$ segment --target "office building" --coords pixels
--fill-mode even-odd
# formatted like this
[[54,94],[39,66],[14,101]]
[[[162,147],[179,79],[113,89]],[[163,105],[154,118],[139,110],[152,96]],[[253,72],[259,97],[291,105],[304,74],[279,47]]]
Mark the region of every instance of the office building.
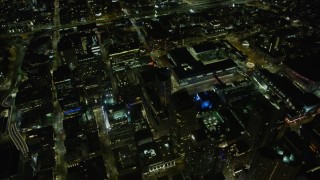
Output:
[[277,97],[279,99],[288,107],[288,111],[287,116],[284,120],[288,123],[292,123],[302,121],[313,116],[319,112],[320,104],[320,100],[313,94],[302,91],[298,88],[286,77],[274,74],[265,69],[261,69],[255,73],[254,77],[259,81],[260,86],[267,90],[272,91]]
[[206,130],[201,128],[201,129],[196,130],[191,132],[191,138],[189,142],[188,141],[188,146],[185,158],[188,171],[191,177],[196,178],[194,177],[199,177],[213,173],[219,172],[222,168],[221,164],[221,160],[218,155],[219,151],[218,150],[218,146],[211,140],[210,136],[211,135],[206,132]]
[[181,89],[185,87],[189,87],[201,83],[209,83],[213,84],[215,80],[215,76],[219,77],[235,73],[237,70],[237,66],[233,60],[229,59],[205,65],[201,62],[194,59],[194,58],[186,48],[180,48],[169,51],[168,56],[172,63],[176,67],[173,67],[173,75],[172,73],[173,80],[172,85],[174,89]]
[[252,161],[248,170],[240,175],[240,179],[252,179],[273,180],[289,180],[294,179],[297,175],[301,167],[301,159],[300,154],[297,147],[291,142],[294,139],[284,138],[272,145],[260,148],[255,154],[252,158]]
[[169,108],[170,114],[170,119],[171,123],[170,132],[171,138],[175,147],[180,155],[184,157],[187,150],[187,142],[190,140],[191,136],[191,132],[195,130],[199,127],[196,122],[196,110],[195,105],[191,97],[186,90],[181,90],[172,94],[171,97],[170,110]]

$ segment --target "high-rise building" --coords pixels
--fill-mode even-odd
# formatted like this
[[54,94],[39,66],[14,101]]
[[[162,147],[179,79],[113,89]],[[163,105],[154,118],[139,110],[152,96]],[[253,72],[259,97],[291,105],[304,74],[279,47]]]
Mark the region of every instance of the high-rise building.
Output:
[[61,95],[67,92],[73,88],[72,83],[71,76],[71,72],[69,68],[66,65],[58,67],[58,69],[53,72],[53,81],[54,85],[57,90],[57,94],[60,95]]
[[186,165],[191,177],[199,177],[214,172],[219,172],[219,170],[221,170],[220,164],[221,159],[218,156],[218,146],[211,140],[210,135],[205,131],[206,130],[202,128],[191,132],[191,139],[188,143],[188,146],[186,154]]
[[46,112],[51,113],[52,111],[52,96],[51,91],[49,87],[43,86],[41,88],[37,87],[37,83],[31,80],[28,80],[24,82],[19,86],[19,90],[16,96],[16,107],[23,113],[30,110],[34,109],[38,109],[42,108],[46,109]]
[[287,108],[287,115],[285,119],[286,123],[290,124],[300,122],[307,119],[312,118],[316,114],[320,113],[320,100],[315,95],[310,93],[306,93],[302,91],[296,86],[287,78],[278,74],[274,74],[265,69],[261,69],[255,73],[254,77],[257,82],[259,82],[259,85],[266,90],[270,90],[274,94],[275,98],[284,103]]
[[165,108],[168,104],[171,91],[170,71],[166,68],[153,68],[142,72],[141,74],[141,78],[142,82],[145,86],[152,87],[152,88],[156,93],[159,96],[161,104],[165,106]]
[[196,122],[196,108],[192,98],[186,90],[181,90],[176,92],[171,95],[170,111],[170,115],[171,127],[170,132],[172,139],[174,145],[182,157],[185,156],[187,146],[187,142],[190,140],[191,136],[191,132],[195,130],[199,127]]
[[295,178],[299,171],[301,167],[300,153],[291,141],[287,138],[284,138],[277,142],[272,145],[263,147],[257,150],[253,156],[251,164],[249,169],[241,174],[240,179],[246,180],[249,179],[274,180],[290,180]]
[[170,72],[171,71],[166,68],[154,68],[141,72],[140,77],[140,82],[142,85],[142,93],[144,97],[147,106],[150,107],[150,111],[153,117],[157,124],[162,124],[167,122],[168,118],[167,111],[169,106],[168,106],[170,101],[171,87]]
[[60,105],[64,113],[64,115],[70,115],[78,113],[81,110],[80,99],[79,95],[73,86],[72,78],[70,69],[65,65],[63,66],[58,67],[58,69],[53,72],[53,82],[57,92],[57,98]]
[[134,139],[133,134],[134,136],[134,126],[132,125],[130,116],[127,114],[129,113],[125,104],[119,104],[111,107],[108,107],[108,110],[106,111],[108,118],[108,122],[110,125],[110,129],[109,134],[112,146],[114,148],[129,144],[134,142],[133,139]]

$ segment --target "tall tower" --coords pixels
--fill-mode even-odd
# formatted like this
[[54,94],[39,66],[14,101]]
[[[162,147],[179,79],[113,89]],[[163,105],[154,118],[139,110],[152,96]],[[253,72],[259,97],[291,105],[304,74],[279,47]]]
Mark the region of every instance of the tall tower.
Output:
[[185,89],[183,89],[178,91],[171,95],[171,101],[169,110],[170,112],[171,127],[170,132],[171,138],[172,136],[173,143],[181,156],[184,157],[186,152],[187,144],[191,137],[191,132],[197,129],[198,129],[199,126],[196,121],[196,110],[195,105],[192,99],[192,98]]

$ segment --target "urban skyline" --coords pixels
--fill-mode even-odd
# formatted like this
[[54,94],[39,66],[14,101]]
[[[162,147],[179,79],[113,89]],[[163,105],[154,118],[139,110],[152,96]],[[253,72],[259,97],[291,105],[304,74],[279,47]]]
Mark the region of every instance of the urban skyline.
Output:
[[320,51],[319,1],[293,0],[146,0],[2,0],[0,11],[0,139],[1,161],[4,166],[0,168],[0,179],[50,179],[161,180],[312,180],[319,178],[320,156],[320,74],[317,67]]

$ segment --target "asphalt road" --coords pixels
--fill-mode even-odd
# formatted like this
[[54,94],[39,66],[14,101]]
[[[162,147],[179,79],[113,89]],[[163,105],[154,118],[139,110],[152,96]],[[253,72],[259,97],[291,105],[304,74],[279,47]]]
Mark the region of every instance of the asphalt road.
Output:
[[[16,125],[17,113],[17,111],[15,107],[15,96],[11,95],[17,92],[18,88],[21,78],[20,74],[21,70],[21,67],[25,51],[25,47],[17,44],[15,45],[14,45],[16,49],[16,53],[15,66],[13,72],[10,88],[3,93],[3,95],[0,100],[3,108],[9,108],[10,112],[8,118],[8,126],[7,124],[9,135],[14,143],[16,145],[17,149],[21,150],[24,155],[28,152],[28,148]],[[9,100],[7,99],[12,98]]]

